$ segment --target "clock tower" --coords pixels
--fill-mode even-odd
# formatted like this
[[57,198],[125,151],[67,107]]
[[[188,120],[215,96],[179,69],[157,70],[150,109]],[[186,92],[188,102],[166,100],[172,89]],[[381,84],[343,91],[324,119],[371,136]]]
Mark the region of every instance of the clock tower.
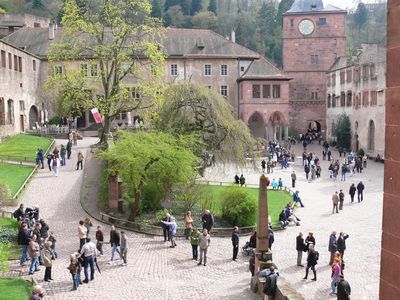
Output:
[[289,88],[289,96],[290,102],[289,115],[291,128],[300,133],[306,132],[308,128],[315,128],[322,131],[323,137],[326,126],[325,122],[326,110],[326,73],[337,58],[346,54],[346,44],[345,27],[346,11],[329,5],[324,7],[322,0],[295,0],[292,6],[283,16],[283,68],[286,74],[292,78]]

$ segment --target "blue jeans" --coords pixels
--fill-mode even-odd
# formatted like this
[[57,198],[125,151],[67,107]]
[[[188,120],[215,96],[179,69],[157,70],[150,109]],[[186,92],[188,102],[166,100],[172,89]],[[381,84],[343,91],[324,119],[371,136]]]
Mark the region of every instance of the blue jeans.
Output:
[[111,261],[114,261],[114,256],[116,251],[119,255],[120,253],[118,246],[114,244],[112,247]]
[[20,260],[20,264],[22,265],[27,259],[27,253],[28,245],[22,245],[22,254]]
[[336,293],[337,284],[339,281],[339,279],[337,278],[332,278],[332,279],[331,285],[332,293]]
[[76,288],[79,286],[79,281],[78,274],[73,274],[72,277],[73,283],[73,287]]
[[61,156],[61,165],[64,166],[66,164],[65,155],[63,156]]
[[31,258],[31,264],[29,269],[29,273],[32,273],[37,270],[39,265],[39,261],[38,257],[34,258]]
[[84,266],[85,281],[88,281],[88,268],[90,265],[91,276],[91,280],[95,279],[94,278],[94,271],[95,273],[94,264],[94,257],[92,256],[88,256],[90,257],[85,257]]

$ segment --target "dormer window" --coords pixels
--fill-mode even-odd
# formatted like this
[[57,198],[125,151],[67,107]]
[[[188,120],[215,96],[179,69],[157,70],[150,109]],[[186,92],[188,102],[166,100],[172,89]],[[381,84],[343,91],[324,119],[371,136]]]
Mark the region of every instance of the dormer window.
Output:
[[199,40],[197,40],[196,45],[199,50],[203,50],[205,46],[204,45],[203,41]]

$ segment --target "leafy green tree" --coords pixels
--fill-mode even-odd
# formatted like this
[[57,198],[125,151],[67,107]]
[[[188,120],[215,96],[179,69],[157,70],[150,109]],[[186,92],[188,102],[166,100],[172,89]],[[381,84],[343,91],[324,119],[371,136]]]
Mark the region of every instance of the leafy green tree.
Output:
[[6,12],[6,10],[2,7],[0,5],[0,14],[5,14]]
[[126,191],[133,197],[130,203],[130,213],[129,220],[134,221],[140,207],[142,189],[147,184],[154,183],[163,189],[165,195],[172,191],[172,187],[177,184],[187,184],[196,174],[195,168],[198,159],[191,150],[194,142],[192,136],[173,136],[172,134],[160,132],[148,132],[140,131],[135,133],[122,131],[118,133],[118,138],[114,146],[99,155],[109,162],[109,173],[116,173],[123,180]]
[[349,116],[345,114],[343,114],[339,116],[338,121],[336,126],[336,130],[337,144],[338,146],[348,150],[351,149],[351,124]]
[[192,0],[191,5],[190,11],[190,15],[194,16],[194,15],[200,11],[201,11],[202,7],[202,1],[200,0]]
[[293,4],[294,2],[294,0],[282,0],[279,2],[278,9],[276,19],[276,23],[280,26],[282,26],[283,14],[289,10]]
[[32,3],[32,8],[35,9],[39,9],[43,7],[43,4],[41,0],[33,0]]
[[[53,76],[49,78],[50,83],[57,79],[79,84],[72,90],[76,91],[79,89],[90,90],[94,89],[98,96],[92,102],[83,97],[79,103],[71,102],[69,113],[80,113],[74,110],[77,106],[86,109],[97,107],[104,118],[103,131],[100,143],[106,143],[111,123],[121,112],[154,107],[161,99],[160,92],[162,88],[161,77],[164,59],[161,45],[155,40],[161,28],[161,20],[150,17],[151,5],[147,0],[117,0],[113,1],[91,0],[80,0],[79,5],[76,0],[66,0],[62,22],[65,32],[61,38],[60,42],[52,44],[48,56],[53,66],[58,66]],[[90,82],[85,89],[77,78],[77,72],[70,71],[75,67],[68,62],[83,60],[88,57],[84,62],[88,65],[97,65],[97,76],[92,77]],[[141,91],[141,97],[134,97],[123,84],[123,80],[128,77],[136,79],[137,86]],[[60,97],[64,98],[63,102],[67,104],[70,93],[65,94],[67,89],[63,89],[56,91]],[[68,86],[68,83],[61,83],[61,87]],[[82,81],[85,81],[85,71],[82,75]],[[80,95],[85,94],[81,90]]]
[[213,29],[217,28],[217,23],[218,19],[215,15],[215,14],[209,11],[203,11],[196,14],[196,15],[192,17],[192,24],[193,28]]
[[356,12],[354,16],[354,20],[359,29],[360,30],[363,25],[367,22],[368,16],[368,10],[363,2],[360,2],[357,7]]
[[217,14],[217,1],[215,0],[210,0],[208,7],[208,11],[209,11],[215,14],[216,16]]
[[154,126],[159,130],[168,131],[175,135],[179,135],[196,134],[199,138],[199,142],[205,145],[205,149],[212,152],[221,160],[236,160],[240,162],[244,161],[246,154],[250,153],[255,142],[251,135],[247,126],[241,121],[236,119],[232,113],[233,109],[223,96],[213,90],[194,83],[183,82],[169,87],[164,94],[165,100],[154,122]]
[[152,7],[151,16],[155,18],[160,18],[162,17],[161,2],[160,0],[153,0],[152,3]]
[[166,12],[164,18],[164,22],[165,26],[171,26],[181,28],[187,26],[185,26],[188,22],[188,17],[183,14],[181,6],[177,5],[170,7]]

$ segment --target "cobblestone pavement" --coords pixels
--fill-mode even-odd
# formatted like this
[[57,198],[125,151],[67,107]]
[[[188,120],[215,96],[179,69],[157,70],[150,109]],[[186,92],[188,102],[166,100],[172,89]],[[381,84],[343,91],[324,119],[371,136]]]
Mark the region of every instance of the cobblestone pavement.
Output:
[[[104,245],[105,255],[99,258],[99,263],[102,273],[96,272],[94,281],[79,287],[78,291],[71,291],[72,281],[67,268],[70,254],[78,249],[79,245],[77,234],[78,221],[86,216],[79,203],[80,191],[84,172],[75,170],[76,158],[79,149],[86,153],[89,146],[97,141],[93,138],[86,138],[73,148],[72,159],[67,161],[67,166],[61,167],[60,174],[56,177],[46,169],[39,170],[22,197],[21,201],[26,206],[39,205],[41,214],[55,233],[57,240],[56,247],[60,256],[53,264],[53,282],[47,283],[43,282],[44,268],[33,276],[46,290],[46,299],[179,299],[256,299],[249,289],[250,274],[248,270],[247,258],[240,257],[237,262],[231,262],[231,243],[230,238],[212,238],[207,266],[197,266],[196,262],[191,260],[191,247],[185,239],[178,239],[176,248],[170,249],[168,243],[164,243],[162,238],[133,233],[128,233],[129,242],[128,267],[123,267],[119,259],[117,265],[111,266],[107,264],[110,257],[110,245]],[[17,262],[13,262],[10,267],[10,275],[28,277],[28,266],[20,267]],[[103,226],[107,240],[109,227]],[[57,146],[67,141],[56,140]],[[240,243],[244,243],[247,238],[243,237]],[[94,222],[93,231],[98,224]]]
[[[322,161],[322,177],[310,183],[306,181],[303,167],[298,164],[294,166],[297,176],[296,189],[300,191],[300,196],[306,208],[297,209],[296,214],[301,220],[301,227],[290,227],[283,231],[276,232],[275,239],[272,249],[274,261],[280,269],[280,273],[300,292],[308,299],[337,299],[329,295],[331,270],[328,264],[329,260],[328,243],[330,234],[333,230],[346,232],[350,235],[346,242],[347,249],[344,257],[346,263],[344,274],[352,288],[352,299],[362,300],[369,299],[378,300],[380,265],[383,188],[383,164],[369,161],[367,167],[361,175],[357,173],[343,182],[339,179],[335,182],[329,178],[328,161]],[[296,237],[300,231],[306,236],[309,231],[313,232],[316,239],[316,249],[321,254],[317,269],[318,282],[303,279],[305,272],[304,268],[296,266],[297,253],[295,249]],[[260,170],[248,169],[242,169],[227,165],[220,167],[218,172],[209,169],[205,175],[206,180],[224,181],[233,182],[234,173],[244,174],[247,183],[256,184],[261,173],[260,165],[258,161],[256,167]],[[348,193],[351,182],[357,185],[360,180],[365,184],[364,199],[363,203],[350,203],[350,197]],[[331,195],[340,189],[344,189],[345,197],[344,209],[338,214],[332,215]],[[271,180],[281,177],[286,185],[291,186],[290,178],[291,170],[282,170],[278,167],[273,174],[267,174]],[[317,145],[311,145],[310,150],[322,158],[322,147]],[[302,152],[302,145],[296,145],[295,151],[299,156]],[[305,263],[305,255],[303,255],[303,263]],[[333,154],[338,157],[337,153]]]

